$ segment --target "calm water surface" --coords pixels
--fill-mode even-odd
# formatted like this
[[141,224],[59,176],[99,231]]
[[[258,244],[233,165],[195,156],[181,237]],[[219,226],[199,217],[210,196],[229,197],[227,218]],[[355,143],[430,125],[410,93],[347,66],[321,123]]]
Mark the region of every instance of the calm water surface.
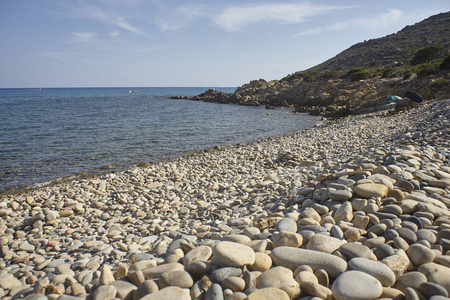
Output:
[[[262,107],[250,107],[167,99],[173,95],[194,95],[204,92],[207,88],[75,88],[53,89],[0,89],[0,190],[23,185],[29,185],[41,183],[82,172],[96,173],[106,165],[118,165],[125,167],[144,161],[155,161],[181,155],[187,152],[223,144],[233,144],[252,141],[264,137],[283,134],[313,126],[319,118],[303,114],[295,114],[286,109],[266,110]],[[227,92],[233,92],[235,88],[215,88]],[[127,91],[137,89],[137,93]]]

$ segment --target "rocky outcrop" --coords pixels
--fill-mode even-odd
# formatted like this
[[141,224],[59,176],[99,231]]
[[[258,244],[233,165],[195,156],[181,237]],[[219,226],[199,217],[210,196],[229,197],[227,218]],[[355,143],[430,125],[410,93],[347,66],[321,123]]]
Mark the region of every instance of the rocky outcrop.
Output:
[[264,105],[268,107],[296,107],[298,112],[310,112],[321,115],[342,115],[365,112],[375,109],[382,99],[392,95],[404,96],[405,92],[411,90],[415,91],[428,100],[450,98],[449,80],[435,75],[422,78],[414,76],[408,79],[396,78],[387,79],[378,77],[366,80],[354,81],[347,79],[318,79],[314,81],[309,81],[303,78],[299,78],[292,81],[266,81],[262,79],[252,81],[237,88],[234,93],[225,93],[211,89],[194,97],[177,97],[189,100],[246,105]]

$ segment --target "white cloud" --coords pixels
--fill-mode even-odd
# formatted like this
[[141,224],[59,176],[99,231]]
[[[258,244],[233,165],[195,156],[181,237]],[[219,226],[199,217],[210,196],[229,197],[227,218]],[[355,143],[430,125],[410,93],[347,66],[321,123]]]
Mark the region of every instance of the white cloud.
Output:
[[139,35],[145,35],[144,31],[128,23],[123,17],[119,17],[113,24],[121,28],[129,31]]
[[73,36],[70,41],[72,42],[79,43],[92,41],[93,37],[97,36],[96,35],[96,33],[86,32],[73,32],[72,34]]
[[162,1],[154,1],[154,14],[152,19],[152,23],[159,28],[162,32],[166,33],[170,33],[172,31],[183,29],[188,27],[200,19],[205,18],[209,20],[212,16],[207,12],[212,9],[212,7],[195,3],[188,3],[182,4],[178,6],[169,6],[166,2]]
[[225,30],[228,31],[237,31],[247,25],[268,20],[274,20],[289,24],[294,23],[299,23],[304,21],[309,17],[326,13],[333,10],[340,9],[344,7],[311,5],[310,3],[298,3],[296,4],[282,3],[280,4],[270,4],[247,6],[240,6],[228,8],[214,18],[215,23]]
[[313,35],[331,31],[339,31],[354,28],[363,28],[371,30],[378,30],[386,28],[395,24],[404,17],[404,13],[400,10],[396,9],[392,9],[387,12],[379,15],[366,18],[362,18],[354,19],[336,23],[331,25],[309,29],[299,33],[295,36]]
[[[137,27],[130,24],[124,17],[117,14],[118,9],[114,7],[108,7],[108,2],[104,2],[104,7],[97,6],[82,0],[78,0],[79,5],[73,9],[73,13],[75,17],[90,19],[95,20],[104,24],[116,26],[117,27],[128,31],[138,35],[146,35],[146,33],[141,29]],[[117,4],[118,3],[110,2],[113,4]]]
[[111,37],[115,37],[119,35],[119,31],[114,31],[109,33]]

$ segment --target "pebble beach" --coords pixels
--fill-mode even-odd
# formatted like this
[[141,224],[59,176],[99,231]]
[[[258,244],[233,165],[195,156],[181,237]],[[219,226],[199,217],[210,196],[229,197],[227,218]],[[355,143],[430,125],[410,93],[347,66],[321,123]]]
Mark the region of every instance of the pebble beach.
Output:
[[450,100],[440,100],[391,115],[379,112],[324,121],[312,128],[277,137],[266,138],[249,143],[209,149],[166,161],[146,164],[123,172],[116,172],[93,178],[72,180],[22,193],[0,196],[0,298],[36,300],[119,299],[135,300],[190,299],[216,300],[297,299],[311,300],[328,299],[449,299],[450,285]]

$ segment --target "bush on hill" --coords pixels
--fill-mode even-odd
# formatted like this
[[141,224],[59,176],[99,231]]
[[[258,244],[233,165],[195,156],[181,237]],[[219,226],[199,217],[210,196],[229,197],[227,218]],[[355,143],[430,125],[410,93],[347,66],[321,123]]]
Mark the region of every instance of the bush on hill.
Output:
[[352,81],[355,81],[368,79],[372,77],[373,76],[372,72],[367,69],[363,67],[360,67],[349,70],[344,76],[344,78],[348,78]]
[[411,65],[416,65],[426,63],[431,63],[433,60],[438,58],[444,53],[445,49],[442,45],[432,45],[419,49],[411,60]]
[[437,71],[437,69],[435,65],[429,64],[422,64],[418,66],[417,65],[416,72],[418,77],[424,77],[426,76],[435,74]]
[[444,59],[439,66],[439,69],[444,70],[450,70],[450,55],[447,55]]

